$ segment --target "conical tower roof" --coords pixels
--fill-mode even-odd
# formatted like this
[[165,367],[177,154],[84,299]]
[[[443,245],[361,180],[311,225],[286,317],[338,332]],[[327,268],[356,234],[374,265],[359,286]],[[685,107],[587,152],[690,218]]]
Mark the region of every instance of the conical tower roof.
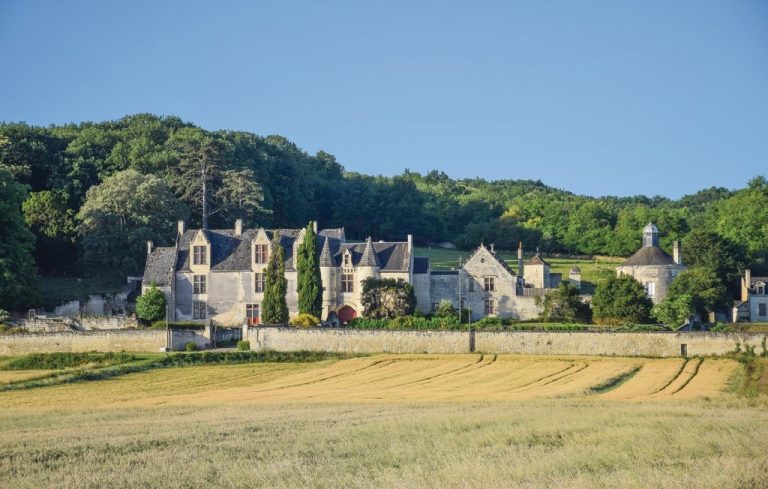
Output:
[[371,237],[368,237],[362,255],[358,264],[358,267],[380,267],[379,261],[373,246]]
[[319,267],[334,267],[334,262],[330,250],[329,240],[327,236],[326,236],[322,247],[319,259]]

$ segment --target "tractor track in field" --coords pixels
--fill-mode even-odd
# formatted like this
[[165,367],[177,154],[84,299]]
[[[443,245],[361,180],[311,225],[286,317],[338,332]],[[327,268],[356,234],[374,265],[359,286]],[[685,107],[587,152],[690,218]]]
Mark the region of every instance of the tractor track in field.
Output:
[[653,392],[649,395],[654,395],[659,393],[668,388],[683,372],[686,366],[690,360],[686,358],[677,371],[673,377],[665,384],[660,388]]
[[673,395],[681,391],[695,378],[698,373],[700,368],[704,361],[703,359],[699,359],[698,362],[690,376],[682,385],[669,395]]
[[519,386],[517,386],[503,392],[519,392],[520,390],[537,383],[543,380],[553,377],[568,371],[575,367],[578,364],[572,363],[566,367],[553,373],[549,374],[526,383]]
[[393,388],[416,384],[433,380],[433,379],[456,373],[470,368],[478,365],[484,360],[485,356],[481,354],[478,360],[469,364],[463,366],[449,371],[440,373],[427,377],[416,380],[410,381],[392,386]]
[[265,389],[260,392],[265,392],[281,390],[315,384],[340,377],[356,373],[375,367],[383,367],[395,363],[395,360],[379,360],[360,368],[343,372],[318,379],[309,381],[281,386]]

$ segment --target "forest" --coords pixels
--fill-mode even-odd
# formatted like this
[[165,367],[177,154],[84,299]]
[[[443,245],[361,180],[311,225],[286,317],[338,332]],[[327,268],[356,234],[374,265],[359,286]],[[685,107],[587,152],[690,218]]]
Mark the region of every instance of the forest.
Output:
[[768,183],[764,177],[747,175],[742,189],[712,187],[676,200],[658,196],[600,197],[579,195],[530,180],[494,180],[494,175],[457,180],[436,169],[424,175],[408,170],[394,177],[348,172],[332,155],[321,151],[312,155],[280,135],[263,136],[241,131],[209,131],[172,116],[137,114],[111,121],[37,127],[23,123],[0,123],[0,307],[17,310],[39,301],[39,277],[74,274],[86,268],[106,268],[130,275],[142,274],[147,239],[161,246],[171,244],[177,219],[186,219],[192,227],[201,225],[205,214],[209,228],[229,228],[240,217],[246,227],[301,227],[316,219],[321,227],[345,226],[348,239],[399,240],[412,233],[417,244],[430,245],[449,241],[462,249],[471,249],[482,241],[510,251],[521,241],[527,250],[566,254],[628,256],[640,246],[642,227],[651,220],[662,230],[661,246],[669,250],[674,239],[683,239],[685,251],[704,241],[715,242],[722,256],[710,255],[709,261],[735,257],[733,275],[748,265],[760,274],[768,256]]

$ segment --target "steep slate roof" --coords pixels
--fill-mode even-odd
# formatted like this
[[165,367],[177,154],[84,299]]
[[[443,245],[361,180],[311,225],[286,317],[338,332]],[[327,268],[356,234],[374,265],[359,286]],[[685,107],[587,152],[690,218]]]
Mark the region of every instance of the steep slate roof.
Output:
[[660,248],[656,246],[644,246],[628,259],[619,266],[655,266],[676,265],[674,259]]
[[[379,264],[380,271],[386,272],[391,271],[408,271],[410,262],[407,242],[370,242]],[[358,267],[368,242],[364,243],[345,243],[341,244],[338,250],[334,255],[334,261],[336,266],[340,266],[344,250],[350,250],[353,265]]]
[[429,258],[425,257],[414,257],[414,263],[413,274],[424,274],[428,273],[429,269]]
[[328,237],[323,238],[323,243],[319,259],[319,266],[324,267],[333,267],[334,263],[333,258],[330,251],[330,246]]
[[171,284],[175,259],[175,247],[157,247],[148,255],[143,278],[143,283],[147,285],[154,283],[159,286],[166,286]]
[[494,251],[488,249],[481,245],[481,247],[485,249],[504,269],[512,275],[515,276],[518,274],[506,263],[506,261]]
[[377,258],[377,255],[374,251],[371,238],[369,237],[366,242],[365,247],[358,263],[357,262],[357,266],[362,267],[379,267],[380,264]]

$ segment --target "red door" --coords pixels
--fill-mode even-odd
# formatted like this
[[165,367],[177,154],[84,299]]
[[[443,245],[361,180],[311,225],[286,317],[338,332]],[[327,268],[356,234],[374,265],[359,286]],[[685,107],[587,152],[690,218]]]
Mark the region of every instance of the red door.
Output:
[[260,304],[246,304],[246,314],[248,321],[248,325],[258,325],[260,322]]
[[357,314],[355,310],[348,306],[343,306],[338,312],[339,321],[344,324],[356,318]]

